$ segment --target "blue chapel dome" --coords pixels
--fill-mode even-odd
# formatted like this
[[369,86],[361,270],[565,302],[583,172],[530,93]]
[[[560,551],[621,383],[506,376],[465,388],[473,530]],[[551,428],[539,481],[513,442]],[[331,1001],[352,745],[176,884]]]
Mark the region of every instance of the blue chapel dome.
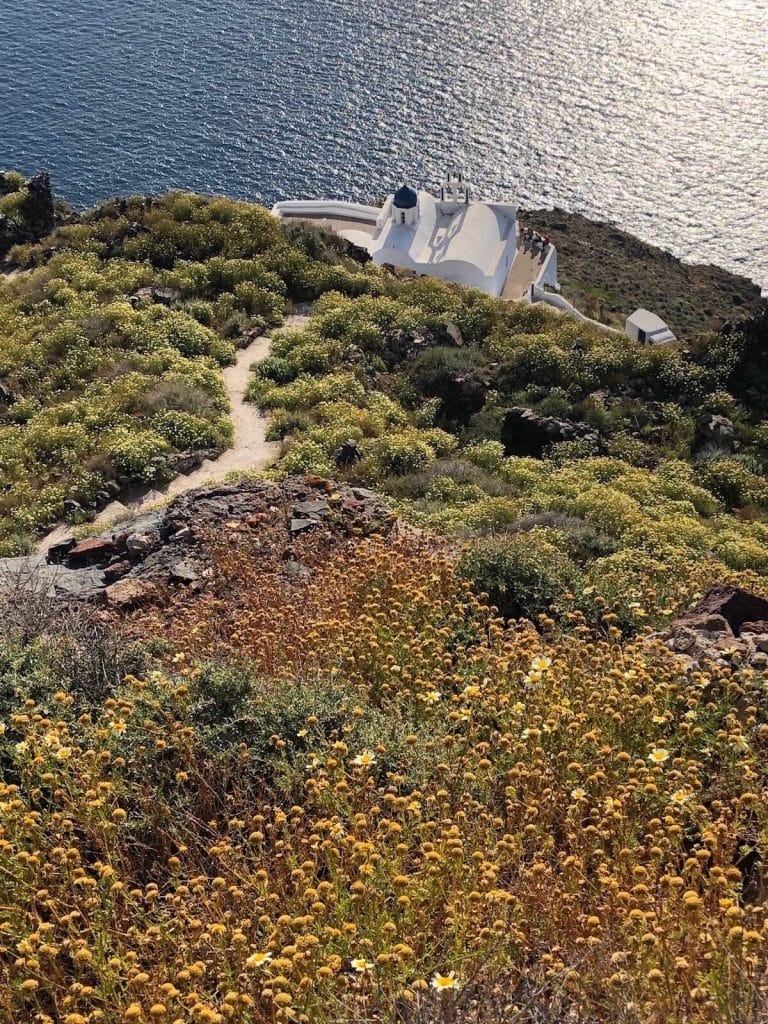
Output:
[[412,209],[417,206],[418,198],[416,191],[404,184],[395,194],[393,201],[395,207],[402,210]]

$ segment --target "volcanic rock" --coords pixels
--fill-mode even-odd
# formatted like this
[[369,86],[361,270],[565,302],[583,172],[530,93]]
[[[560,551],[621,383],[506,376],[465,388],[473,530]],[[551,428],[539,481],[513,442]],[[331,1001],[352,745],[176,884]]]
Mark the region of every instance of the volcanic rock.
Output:
[[170,306],[179,301],[183,298],[182,292],[177,289],[168,287],[162,287],[154,286],[143,287],[137,290],[130,298],[131,304],[135,306],[145,301],[153,302],[167,306]]
[[734,452],[738,446],[733,423],[727,418],[720,415],[710,414],[703,414],[697,418],[695,425],[695,432],[692,447],[692,453],[695,454],[707,449],[716,449],[727,452]]
[[649,639],[661,640],[670,649],[685,656],[690,669],[699,669],[710,663],[726,666],[736,663],[764,669],[768,650],[768,601],[745,590],[732,586],[718,586],[711,589],[696,606],[673,622],[666,630],[652,635]]
[[501,439],[504,444],[507,455],[514,455],[540,457],[549,446],[556,443],[581,439],[590,443],[599,451],[599,434],[586,424],[537,414],[531,408],[513,407],[506,414],[503,421]]
[[[26,180],[25,186],[26,194],[13,219],[0,214],[0,258],[4,257],[14,245],[39,241],[52,232],[56,224],[56,214],[50,176],[47,172],[41,172]],[[2,175],[0,175],[0,196],[8,191],[2,187]]]
[[464,343],[462,333],[456,324],[448,323],[439,328],[418,327],[411,329],[395,329],[384,332],[383,336],[384,350],[381,356],[388,370],[394,369],[410,357],[422,351],[436,347],[461,347]]
[[197,569],[193,562],[188,559],[184,559],[177,562],[170,567],[170,579],[177,582],[188,583],[196,582],[199,577]]
[[[249,480],[187,491],[161,510],[146,513],[77,545],[71,537],[51,549],[53,559],[64,559],[65,565],[47,563],[44,556],[0,560],[0,587],[7,589],[40,589],[64,602],[106,602],[115,609],[128,608],[151,598],[160,586],[203,586],[209,575],[209,545],[220,543],[231,526],[236,532],[265,530],[278,540],[281,530],[286,550],[290,552],[292,540],[311,528],[342,536],[390,535],[396,527],[397,518],[373,491],[309,475],[289,478],[279,483],[263,480]],[[291,553],[286,558],[286,577],[303,578],[305,569]]]
[[96,537],[81,542],[70,549],[67,556],[66,563],[69,567],[75,568],[81,566],[98,564],[108,561],[115,553],[115,547],[111,539]]
[[753,623],[768,619],[768,600],[734,586],[715,586],[680,620],[684,624],[689,616],[702,615],[719,615],[725,619],[733,633],[738,635],[743,625],[748,622]]
[[752,622],[750,621],[743,623],[740,629],[740,635],[743,636],[749,634],[768,635],[768,620],[761,620],[763,621]]
[[77,542],[73,536],[69,536],[54,544],[49,548],[46,554],[46,561],[50,564],[64,564],[71,550],[76,546]]
[[127,579],[123,578],[107,587],[105,593],[107,605],[124,610],[144,604],[155,596],[157,591],[156,585],[149,581],[137,579]]
[[317,524],[316,520],[308,518],[301,518],[295,517],[291,519],[289,530],[294,535],[303,532],[311,528]]
[[161,540],[159,533],[145,533],[135,532],[128,535],[125,539],[125,547],[129,555],[132,559],[139,560],[145,557],[160,546]]
[[362,458],[362,454],[358,442],[353,439],[348,439],[338,448],[334,454],[334,461],[336,466],[340,468],[344,468],[357,464]]
[[111,563],[104,571],[104,579],[106,583],[112,583],[116,581],[129,573],[132,567],[132,563],[126,559]]

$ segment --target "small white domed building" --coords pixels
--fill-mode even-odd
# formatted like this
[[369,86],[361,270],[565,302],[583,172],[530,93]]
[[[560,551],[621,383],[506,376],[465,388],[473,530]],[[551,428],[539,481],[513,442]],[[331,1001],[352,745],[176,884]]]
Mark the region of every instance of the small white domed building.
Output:
[[276,216],[309,219],[328,226],[348,240],[367,250],[375,263],[387,264],[466,285],[493,295],[519,300],[527,294],[531,284],[557,286],[557,261],[554,246],[541,244],[537,252],[525,250],[518,227],[516,206],[508,203],[487,203],[473,199],[471,187],[462,175],[448,172],[436,194],[414,188],[405,183],[386,199],[382,208],[333,200],[280,202],[272,209]]

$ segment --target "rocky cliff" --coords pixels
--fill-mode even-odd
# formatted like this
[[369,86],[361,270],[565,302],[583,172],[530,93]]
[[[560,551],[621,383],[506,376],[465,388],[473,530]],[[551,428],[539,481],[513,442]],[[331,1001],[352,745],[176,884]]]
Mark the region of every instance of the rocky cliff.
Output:
[[10,199],[7,212],[3,212],[0,205],[0,259],[4,258],[14,245],[37,242],[52,232],[56,226],[71,215],[71,211],[58,208],[53,193],[50,175],[46,172],[41,172],[20,183],[17,175],[0,173],[0,203],[5,199]]
[[279,484],[259,479],[189,491],[161,509],[122,522],[93,537],[81,539],[72,536],[55,545],[44,555],[0,559],[0,591],[20,594],[31,591],[65,603],[71,600],[127,608],[152,599],[163,586],[203,586],[209,565],[207,541],[214,532],[220,538],[232,532],[269,530],[281,540],[286,574],[302,572],[293,555],[292,542],[309,531],[329,531],[336,536],[386,534],[393,529],[395,518],[389,508],[371,491],[310,477],[292,477]]

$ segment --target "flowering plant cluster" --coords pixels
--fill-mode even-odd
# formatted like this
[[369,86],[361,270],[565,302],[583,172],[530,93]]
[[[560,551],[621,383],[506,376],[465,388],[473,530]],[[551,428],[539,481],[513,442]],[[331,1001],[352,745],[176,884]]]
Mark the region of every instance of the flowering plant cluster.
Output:
[[3,797],[2,865],[12,888],[2,934],[15,1013],[44,1021],[53,1000],[71,1019],[186,1020],[385,1020],[395,1005],[407,1016],[462,1014],[479,1021],[491,1007],[535,1021],[530,1000],[576,1021],[735,1022],[764,1001],[768,915],[760,872],[766,834],[764,677],[750,670],[717,668],[691,673],[659,642],[623,639],[614,625],[595,635],[575,611],[562,626],[543,616],[538,631],[504,624],[453,570],[453,552],[422,540],[303,541],[295,552],[312,575],[299,583],[285,580],[280,550],[258,533],[215,546],[212,586],[196,595],[168,595],[161,608],[134,613],[125,624],[132,638],[165,635],[162,665],[130,677],[97,707],[79,695],[60,693],[15,704],[7,713],[2,755],[14,766]]

